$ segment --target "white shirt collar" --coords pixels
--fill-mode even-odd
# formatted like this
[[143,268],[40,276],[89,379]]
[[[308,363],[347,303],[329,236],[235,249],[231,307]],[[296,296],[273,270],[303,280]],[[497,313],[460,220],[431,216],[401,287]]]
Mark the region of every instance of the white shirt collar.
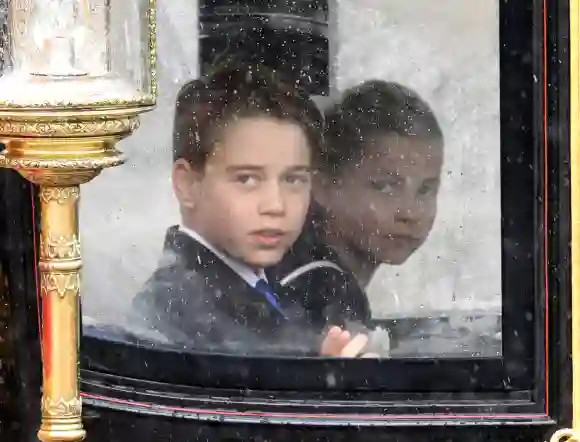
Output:
[[260,279],[267,280],[264,270],[260,269],[257,273],[245,264],[237,260],[226,255],[218,250],[203,238],[203,237],[193,230],[183,226],[179,226],[179,230],[185,233],[204,246],[211,251],[234,271],[251,286],[255,287],[257,283]]

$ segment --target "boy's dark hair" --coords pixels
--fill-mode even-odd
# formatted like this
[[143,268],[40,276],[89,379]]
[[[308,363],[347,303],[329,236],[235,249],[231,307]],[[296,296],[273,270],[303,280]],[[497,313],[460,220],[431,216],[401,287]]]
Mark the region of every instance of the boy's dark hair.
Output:
[[370,80],[346,91],[340,102],[326,112],[325,142],[323,156],[323,164],[326,171],[336,175],[344,166],[354,161],[360,161],[364,156],[370,141],[383,135],[394,134],[402,136],[415,136],[428,141],[443,141],[443,133],[431,108],[416,92],[400,84],[376,80]]
[[176,101],[173,136],[173,159],[187,159],[194,167],[203,168],[209,154],[213,151],[216,139],[226,124],[241,118],[248,118],[265,116],[296,124],[301,127],[307,137],[313,162],[317,162],[321,154],[322,144],[322,115],[313,102],[298,89],[282,82],[275,72],[256,64],[241,63],[234,60],[228,60],[209,75],[199,80],[190,81],[181,88]]

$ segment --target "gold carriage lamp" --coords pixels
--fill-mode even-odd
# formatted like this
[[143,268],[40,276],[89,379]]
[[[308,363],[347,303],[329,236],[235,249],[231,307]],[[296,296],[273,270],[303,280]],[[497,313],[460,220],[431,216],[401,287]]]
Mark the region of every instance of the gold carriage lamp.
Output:
[[0,67],[0,140],[6,146],[0,157],[0,165],[17,170],[25,178],[40,186],[41,228],[39,270],[42,305],[42,333],[43,373],[42,422],[38,437],[44,441],[76,441],[84,438],[78,380],[78,359],[81,260],[78,223],[79,185],[88,182],[105,168],[121,164],[124,160],[115,147],[116,142],[132,133],[138,126],[138,114],[154,108],[156,96],[155,67],[155,0],[9,0],[7,30],[4,36],[0,33]]

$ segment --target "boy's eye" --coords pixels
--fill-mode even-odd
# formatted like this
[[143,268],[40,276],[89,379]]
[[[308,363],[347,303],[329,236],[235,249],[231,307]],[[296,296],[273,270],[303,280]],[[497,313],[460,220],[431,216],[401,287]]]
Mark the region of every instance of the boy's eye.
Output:
[[299,185],[308,184],[310,181],[310,176],[305,174],[292,174],[294,175],[289,175],[285,177],[285,181],[289,184],[294,185]]
[[236,181],[241,184],[245,186],[252,187],[258,184],[259,183],[259,179],[260,178],[255,175],[249,174],[241,174],[236,176]]

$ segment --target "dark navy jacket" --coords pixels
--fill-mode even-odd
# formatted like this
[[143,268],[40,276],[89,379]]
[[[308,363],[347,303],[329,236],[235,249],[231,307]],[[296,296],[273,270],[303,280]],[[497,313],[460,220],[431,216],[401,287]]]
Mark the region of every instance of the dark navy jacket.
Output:
[[167,233],[164,248],[164,255],[159,266],[133,302],[134,311],[141,317],[147,327],[160,333],[172,343],[192,350],[234,354],[265,355],[317,355],[323,334],[328,325],[341,325],[347,322],[365,320],[368,309],[358,299],[354,302],[344,298],[356,282],[336,265],[316,266],[296,277],[287,278],[283,267],[267,270],[268,278],[279,297],[286,319],[268,303],[263,295],[258,292],[210,250],[176,227],[171,227]]

